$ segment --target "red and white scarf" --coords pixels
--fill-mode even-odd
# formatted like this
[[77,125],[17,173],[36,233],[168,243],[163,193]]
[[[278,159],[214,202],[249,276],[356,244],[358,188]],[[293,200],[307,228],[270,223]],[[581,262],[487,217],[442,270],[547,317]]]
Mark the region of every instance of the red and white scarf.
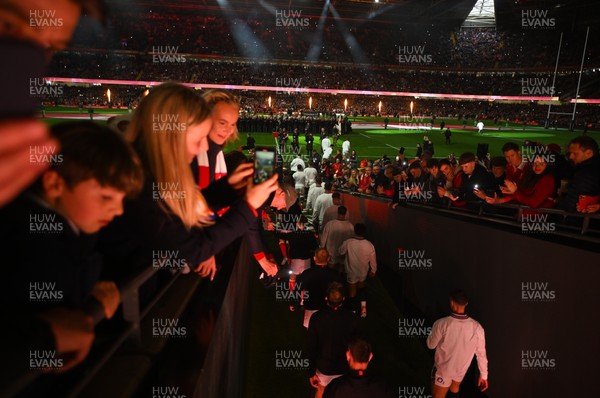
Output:
[[[207,151],[201,151],[197,156],[199,171],[199,179],[198,183],[201,190],[206,188],[210,183],[210,168]],[[219,151],[216,157],[216,162],[215,166],[214,179],[216,181],[223,177],[227,175],[227,170],[225,161],[223,151]]]

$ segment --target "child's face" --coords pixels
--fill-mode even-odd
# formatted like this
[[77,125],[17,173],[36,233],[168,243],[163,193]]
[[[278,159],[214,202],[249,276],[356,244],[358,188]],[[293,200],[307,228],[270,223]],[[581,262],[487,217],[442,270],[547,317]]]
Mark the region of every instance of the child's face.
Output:
[[208,150],[208,142],[207,138],[212,126],[212,118],[208,118],[203,121],[199,123],[194,124],[188,127],[186,134],[186,150],[189,161],[190,163],[193,159],[199,152]]
[[114,217],[123,214],[123,201],[125,193],[111,187],[101,186],[96,179],[92,178],[79,183],[73,189],[69,189],[63,181],[56,186],[50,189],[47,193],[56,209],[68,218],[82,231],[89,234],[95,233],[110,223]]

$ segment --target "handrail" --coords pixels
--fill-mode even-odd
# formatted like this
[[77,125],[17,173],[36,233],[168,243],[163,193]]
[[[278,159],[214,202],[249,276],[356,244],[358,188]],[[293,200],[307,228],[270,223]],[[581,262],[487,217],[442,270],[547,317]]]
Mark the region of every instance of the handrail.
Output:
[[[589,227],[591,220],[600,220],[600,214],[579,213],[567,212],[559,209],[551,208],[535,208],[523,205],[515,204],[496,204],[490,205],[483,201],[467,202],[478,207],[469,209],[467,208],[453,207],[451,202],[444,206],[437,205],[407,200],[400,202],[404,205],[411,207],[430,209],[435,209],[447,213],[469,216],[471,219],[475,213],[475,218],[484,219],[487,221],[505,224],[514,226],[517,222],[507,222],[500,217],[485,211],[486,206],[491,206],[499,208],[512,209],[516,211],[518,216],[517,220],[520,220],[524,210],[531,210],[540,213],[546,213],[561,216],[563,221],[570,217],[580,218],[583,221],[578,235],[570,233],[563,235],[582,240],[594,242],[600,242],[600,238],[585,236],[589,231]],[[392,199],[382,196],[355,192],[339,189],[337,191],[371,200],[387,203],[391,203]],[[574,229],[573,225],[559,224],[562,227],[569,229]],[[592,230],[595,232],[600,232],[596,230]]]

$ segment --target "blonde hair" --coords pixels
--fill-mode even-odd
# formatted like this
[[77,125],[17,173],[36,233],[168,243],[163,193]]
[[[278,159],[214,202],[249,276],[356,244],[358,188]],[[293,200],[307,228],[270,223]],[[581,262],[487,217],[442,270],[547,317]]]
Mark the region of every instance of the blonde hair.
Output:
[[[240,106],[240,98],[229,92],[224,90],[216,89],[212,89],[204,92],[202,96],[206,101],[209,105],[212,110],[216,104],[222,102],[230,105],[235,108],[239,111]],[[229,143],[234,142],[239,138],[239,133],[236,126],[236,128],[231,136],[228,137],[225,144]]]
[[160,205],[166,212],[170,212],[179,217],[187,228],[206,226],[211,224],[211,212],[193,177],[186,150],[186,134],[189,126],[202,122],[210,116],[210,108],[204,99],[193,90],[177,83],[166,83],[152,89],[139,105],[126,133],[127,139],[143,150],[151,173],[157,183],[161,198]]

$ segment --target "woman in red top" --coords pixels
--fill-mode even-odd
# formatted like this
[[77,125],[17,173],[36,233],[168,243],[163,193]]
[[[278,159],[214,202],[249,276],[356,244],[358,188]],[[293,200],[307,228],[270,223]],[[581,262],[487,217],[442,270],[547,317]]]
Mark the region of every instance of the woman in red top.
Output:
[[[506,196],[499,198],[486,197],[485,200],[491,204],[499,204],[514,201],[527,206],[537,208],[541,207],[548,208],[554,207],[554,202],[553,197],[556,192],[556,183],[547,162],[548,156],[542,153],[534,158],[532,167],[526,171],[521,181],[517,184],[508,180],[505,181],[505,186],[501,187],[501,191]],[[543,152],[549,154],[551,152]]]

